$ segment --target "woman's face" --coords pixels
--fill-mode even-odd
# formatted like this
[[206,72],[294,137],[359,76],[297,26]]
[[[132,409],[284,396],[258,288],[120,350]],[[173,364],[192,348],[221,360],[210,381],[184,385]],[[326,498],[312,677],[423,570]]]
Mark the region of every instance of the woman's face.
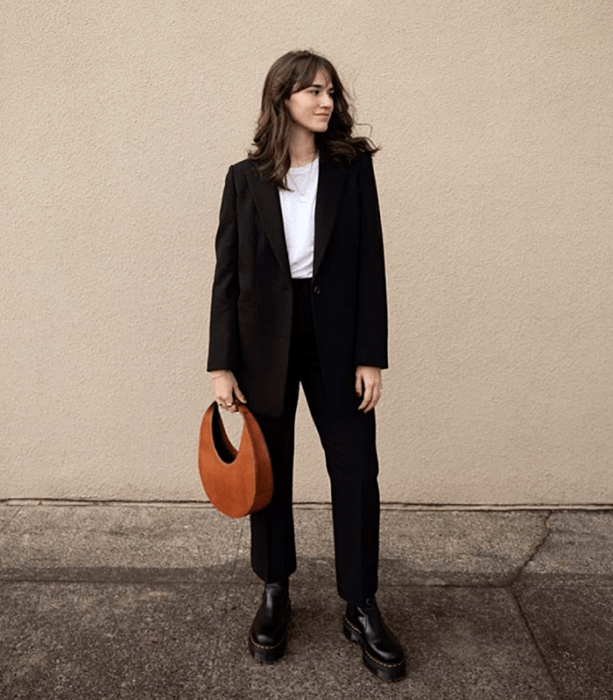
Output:
[[328,75],[320,69],[316,75],[311,85],[291,95],[287,102],[290,115],[295,125],[311,132],[325,132],[328,127],[328,123],[334,107],[333,88]]

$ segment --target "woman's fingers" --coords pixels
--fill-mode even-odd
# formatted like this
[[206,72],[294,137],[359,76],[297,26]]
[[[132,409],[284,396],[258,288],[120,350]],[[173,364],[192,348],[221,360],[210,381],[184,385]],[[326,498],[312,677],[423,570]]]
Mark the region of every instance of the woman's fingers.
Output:
[[362,396],[362,401],[358,409],[367,412],[375,408],[381,396],[382,388],[381,370],[377,367],[358,366],[356,373],[356,392]]
[[378,402],[380,397],[380,393],[375,385],[367,385],[365,388],[363,399],[361,404],[358,410],[364,410],[364,412],[368,412],[373,409],[374,409]]
[[362,398],[362,401],[357,410],[364,410],[366,413],[369,409],[372,398],[372,388],[365,386]]
[[365,413],[366,413],[374,409],[377,404],[379,399],[374,390],[371,394],[368,402],[363,409]]

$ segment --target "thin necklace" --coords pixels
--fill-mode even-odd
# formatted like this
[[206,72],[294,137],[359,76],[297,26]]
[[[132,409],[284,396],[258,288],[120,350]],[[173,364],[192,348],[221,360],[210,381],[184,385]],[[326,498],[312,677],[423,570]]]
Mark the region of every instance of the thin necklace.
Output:
[[299,195],[299,199],[303,203],[307,201],[306,192],[308,191],[308,187],[310,180],[314,161],[317,159],[317,153],[315,158],[311,161],[305,186],[304,191],[301,191],[298,187],[289,170],[288,171],[288,175],[295,189]]

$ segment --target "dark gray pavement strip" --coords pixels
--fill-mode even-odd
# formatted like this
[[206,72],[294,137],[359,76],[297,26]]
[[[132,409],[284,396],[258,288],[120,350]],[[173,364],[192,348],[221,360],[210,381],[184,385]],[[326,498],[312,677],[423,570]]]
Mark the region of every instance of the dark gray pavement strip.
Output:
[[554,700],[558,696],[509,591],[505,589],[471,589],[428,587],[382,589],[378,597],[385,618],[401,639],[409,659],[407,680],[396,684],[386,684],[373,677],[362,664],[360,649],[346,640],[341,633],[343,606],[332,586],[298,588],[292,586],[293,621],[287,658],[270,667],[256,666],[245,651],[247,629],[259,598],[259,590],[233,588],[227,600],[226,631],[220,640],[213,679],[216,690],[208,697],[245,699],[256,698],[311,700],[345,698],[410,698],[414,700]]
[[217,651],[217,640],[223,627],[225,593],[221,582],[217,587],[196,585],[150,586],[71,584],[44,585],[2,583],[0,587],[0,628],[2,632],[2,653],[0,657],[0,696],[4,700],[33,699],[74,700],[108,698],[132,700],[147,700],[177,698],[201,698],[203,689],[209,687]]
[[3,631],[3,653],[0,657],[0,697],[7,700],[42,698],[65,700],[114,698],[134,700],[217,698],[289,698],[299,700],[367,697],[451,700],[474,698],[478,700],[552,700],[558,697],[508,589],[471,589],[428,587],[386,589],[378,595],[384,616],[404,644],[410,662],[408,679],[392,686],[376,679],[363,667],[359,648],[345,639],[340,631],[343,606],[332,586],[292,587],[293,615],[287,658],[269,667],[254,663],[245,647],[249,626],[260,597],[260,584],[241,586],[212,585],[38,584],[0,583],[0,625]]
[[605,587],[587,586],[548,586],[531,584],[514,587],[514,591],[531,632],[563,697],[572,700],[610,700],[613,696],[613,585]]

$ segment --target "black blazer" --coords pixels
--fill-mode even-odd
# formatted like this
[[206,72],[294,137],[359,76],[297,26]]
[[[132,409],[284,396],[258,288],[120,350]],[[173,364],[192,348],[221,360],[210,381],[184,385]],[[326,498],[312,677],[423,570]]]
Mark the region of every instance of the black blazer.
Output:
[[[212,292],[208,370],[229,369],[233,371],[251,409],[266,415],[276,416],[282,413],[290,349],[293,293],[278,190],[270,180],[259,175],[248,159],[230,167],[226,179],[216,240],[217,261]],[[315,220],[314,264],[312,286],[313,318],[329,405],[332,410],[345,410],[355,406],[355,369],[358,364],[387,368],[387,310],[383,244],[378,200],[371,155],[364,152],[349,165],[341,166],[320,160]]]

